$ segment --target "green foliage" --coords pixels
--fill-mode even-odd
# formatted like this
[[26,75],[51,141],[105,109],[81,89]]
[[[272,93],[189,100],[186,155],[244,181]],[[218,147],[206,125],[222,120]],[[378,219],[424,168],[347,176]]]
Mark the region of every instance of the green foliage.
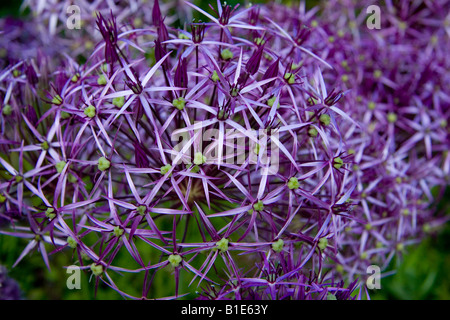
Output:
[[370,298],[382,300],[386,299],[407,300],[446,300],[450,299],[450,275],[447,270],[450,270],[450,228],[448,225],[445,230],[435,237],[427,239],[418,246],[410,250],[406,249],[406,254],[392,263],[392,268],[397,270],[396,274],[381,279],[381,290],[373,290]]

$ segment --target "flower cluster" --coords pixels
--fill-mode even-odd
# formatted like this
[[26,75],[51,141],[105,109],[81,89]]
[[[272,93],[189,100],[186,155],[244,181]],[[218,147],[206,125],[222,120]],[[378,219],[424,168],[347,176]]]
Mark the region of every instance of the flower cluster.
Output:
[[[17,55],[18,61],[6,63],[0,74],[1,121],[0,136],[0,163],[4,169],[0,186],[1,217],[8,225],[0,230],[2,234],[29,239],[15,266],[34,250],[39,250],[48,269],[54,254],[72,254],[73,263],[126,298],[177,298],[194,292],[201,299],[350,299],[363,297],[367,266],[378,264],[384,269],[392,258],[446,220],[435,213],[440,187],[448,185],[450,165],[448,120],[450,115],[449,62],[445,59],[449,46],[449,21],[444,15],[448,1],[424,2],[400,1],[383,7],[385,25],[379,30],[366,29],[366,3],[341,0],[329,1],[318,15],[319,7],[307,11],[303,4],[295,10],[276,4],[235,7],[219,2],[208,12],[186,1],[181,9],[203,17],[176,29],[174,22],[182,16],[164,16],[174,3],[162,5],[156,0],[151,4],[135,1],[127,8],[90,7],[86,0],[81,28],[66,39],[63,21],[65,6],[55,10],[26,1],[36,16],[32,22],[48,28],[56,52],[44,50],[36,57]],[[117,278],[141,274],[140,295],[133,295],[116,285]],[[152,290],[155,281],[169,270],[173,295],[161,297]],[[124,252],[129,255],[129,263],[120,266],[116,257]]]
[[449,184],[450,157],[448,151],[450,144],[448,122],[450,115],[449,61],[445,57],[450,44],[450,22],[448,14],[449,1],[437,1],[432,3],[404,1],[388,2],[381,10],[381,28],[368,31],[365,27],[367,14],[365,9],[371,5],[370,1],[360,1],[356,5],[349,1],[329,1],[321,17],[331,23],[339,22],[334,29],[323,27],[322,32],[333,45],[326,58],[337,70],[329,79],[333,83],[337,81],[352,91],[347,96],[342,108],[352,119],[357,119],[361,126],[344,128],[352,138],[347,141],[347,148],[354,154],[352,171],[356,184],[352,197],[357,204],[354,213],[362,219],[362,224],[353,222],[343,236],[342,243],[353,244],[353,248],[341,256],[341,261],[354,272],[363,271],[369,261],[386,267],[392,257],[401,254],[406,246],[416,243],[448,218],[436,218],[436,206],[445,188],[437,188]]

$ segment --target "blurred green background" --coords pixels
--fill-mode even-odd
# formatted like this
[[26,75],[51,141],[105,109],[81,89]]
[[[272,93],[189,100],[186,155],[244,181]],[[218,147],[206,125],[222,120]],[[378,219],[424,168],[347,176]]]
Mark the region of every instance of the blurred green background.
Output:
[[[450,299],[450,236],[450,229],[449,224],[424,241],[417,247],[407,249],[404,255],[393,260],[388,271],[397,270],[395,274],[381,280],[381,290],[374,290],[370,292],[372,299],[378,299],[421,300],[425,299],[442,300]],[[9,276],[18,282],[22,291],[24,299],[32,299],[36,300],[47,299],[121,299],[120,295],[104,285],[100,285],[96,296],[88,274],[82,272],[81,281],[82,290],[69,290],[65,285],[68,275],[63,267],[71,264],[72,258],[72,250],[66,249],[63,253],[51,257],[52,271],[47,270],[42,260],[40,253],[36,251],[26,257],[15,269],[11,268],[20,253],[27,244],[27,240],[0,235],[0,265],[6,266],[9,271]],[[155,276],[154,296],[161,296],[173,294],[173,288],[167,284],[173,281],[171,270],[167,268]],[[131,294],[140,296],[141,292],[142,276],[136,275],[130,280],[129,276],[117,281],[118,287]],[[0,17],[11,16],[19,17],[24,14],[19,11],[20,1],[10,0],[3,0],[0,4]],[[444,202],[439,205],[439,209],[450,215],[450,188],[447,188]],[[115,261],[118,265],[125,265],[130,256],[124,251],[118,255]],[[181,292],[191,292],[186,298],[195,298],[195,288],[182,288]],[[197,1],[193,2],[206,10],[209,1]],[[233,5],[239,3],[245,5],[248,1],[227,0],[227,3]],[[307,7],[312,6],[320,1],[307,1]],[[256,3],[267,2],[263,0],[250,1]],[[186,275],[182,273],[181,283]],[[158,259],[157,255],[151,259]]]

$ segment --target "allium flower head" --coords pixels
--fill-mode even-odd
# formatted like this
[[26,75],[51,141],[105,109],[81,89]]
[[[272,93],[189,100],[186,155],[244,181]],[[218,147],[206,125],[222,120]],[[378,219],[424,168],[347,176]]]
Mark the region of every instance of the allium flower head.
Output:
[[[138,10],[79,2],[96,13],[84,20],[81,40],[93,44],[75,52],[69,50],[58,23],[50,26],[55,43],[65,54],[58,56],[49,49],[37,57],[21,56],[13,63],[3,63],[0,78],[2,105],[0,138],[2,147],[0,162],[5,172],[0,187],[0,217],[7,222],[0,233],[27,239],[28,243],[17,257],[15,267],[36,249],[50,269],[53,255],[69,255],[72,262],[94,278],[95,287],[102,283],[126,298],[179,298],[185,295],[201,299],[345,299],[362,298],[367,267],[375,263],[385,268],[394,255],[398,255],[425,235],[425,225],[437,226],[446,220],[432,210],[437,197],[431,189],[448,185],[450,158],[448,153],[449,135],[446,123],[449,117],[448,74],[448,31],[442,22],[445,1],[416,7],[403,0],[399,11],[390,2],[386,4],[388,27],[363,34],[362,19],[350,12],[362,12],[363,4],[349,6],[348,1],[330,1],[317,16],[318,8],[307,11],[302,4],[296,10],[275,3],[244,8],[220,3],[210,7],[212,14],[187,1],[178,11],[196,11],[203,20],[189,23],[188,28],[178,30],[168,12],[171,5],[156,1],[137,3]],[[133,295],[117,285],[116,278],[142,276]],[[155,278],[168,277],[172,294],[167,297],[155,292]],[[41,10],[34,23],[41,23],[57,9],[28,2],[31,9]],[[398,21],[423,24],[425,31],[405,29]],[[123,266],[117,257],[126,254],[130,262]]]

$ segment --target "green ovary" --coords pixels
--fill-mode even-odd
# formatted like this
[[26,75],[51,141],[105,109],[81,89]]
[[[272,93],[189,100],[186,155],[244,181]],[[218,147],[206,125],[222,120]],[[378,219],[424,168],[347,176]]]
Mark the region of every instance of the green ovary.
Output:
[[95,117],[96,113],[96,108],[93,106],[91,105],[86,108],[85,107],[84,114],[90,118],[91,118]]
[[100,85],[106,85],[107,81],[105,76],[104,75],[100,75],[97,80],[97,84]]
[[220,241],[216,242],[216,246],[221,252],[225,252],[228,251],[228,247],[229,241],[227,239],[223,238]]
[[125,99],[122,95],[122,97],[118,97],[114,98],[113,99],[112,103],[119,108],[121,108],[125,103]]
[[196,152],[194,156],[193,164],[194,163],[196,165],[200,165],[206,162],[206,157],[200,152]]
[[173,267],[178,267],[180,264],[182,260],[182,257],[179,255],[170,255],[168,259],[168,260]]
[[110,161],[105,158],[106,157],[101,157],[100,159],[99,157],[98,164],[98,169],[102,171],[104,171],[110,168]]
[[63,170],[66,164],[66,162],[65,161],[61,161],[59,162],[55,165],[55,166],[58,173],[61,173]]
[[185,99],[182,97],[181,97],[177,99],[174,99],[172,103],[174,107],[181,111],[182,110],[185,108]]
[[334,168],[339,169],[341,168],[343,164],[343,160],[339,157],[338,157],[334,159],[334,165],[333,163]]
[[234,55],[233,54],[229,49],[225,49],[221,51],[221,55],[222,59],[227,60],[232,59]]
[[255,204],[253,206],[254,210],[258,211],[262,211],[264,209],[264,205],[262,201],[260,200]]
[[103,266],[101,265],[97,265],[94,263],[92,264],[91,264],[90,268],[92,272],[95,276],[98,276],[102,274],[103,272]]
[[287,184],[289,189],[298,189],[299,187],[299,182],[297,178],[295,177],[291,177]]
[[272,243],[272,249],[276,252],[281,252],[283,248],[284,244],[284,241],[282,239],[278,239],[276,242]]
[[163,176],[164,175],[168,172],[169,172],[172,167],[170,164],[165,165],[160,168],[160,172]]

